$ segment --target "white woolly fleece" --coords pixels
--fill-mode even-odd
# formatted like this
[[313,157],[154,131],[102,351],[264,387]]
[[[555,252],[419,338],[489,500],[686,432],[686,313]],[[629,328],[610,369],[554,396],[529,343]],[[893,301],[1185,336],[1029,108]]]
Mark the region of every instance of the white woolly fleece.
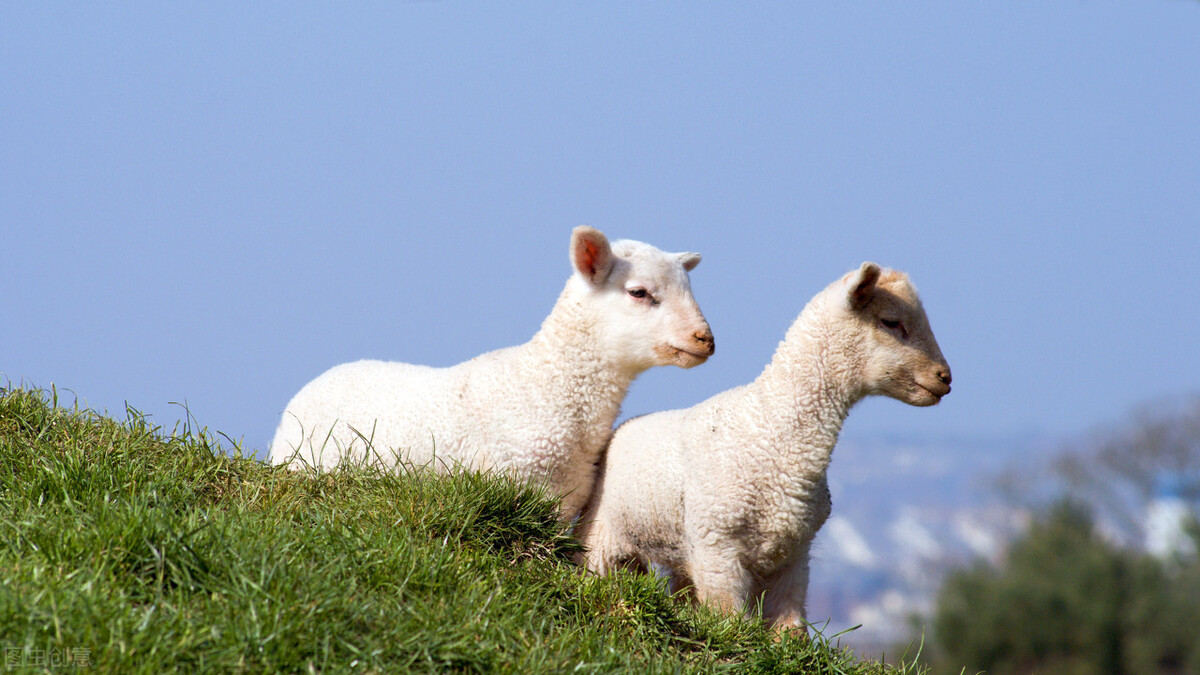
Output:
[[[575,516],[590,495],[596,459],[609,438],[622,401],[633,379],[647,367],[668,363],[689,367],[703,362],[712,351],[712,335],[691,294],[687,273],[700,260],[696,254],[668,254],[640,242],[620,241],[611,246],[600,232],[581,226],[572,235],[572,260],[577,268],[539,332],[528,343],[491,352],[446,369],[392,362],[362,361],[336,366],[302,388],[287,406],[271,446],[272,462],[331,467],[349,457],[391,467],[403,462],[442,469],[460,464],[474,470],[502,470],[543,481],[564,498],[562,513],[565,520]],[[625,286],[650,287],[658,304],[633,297]]]
[[748,609],[761,597],[765,617],[780,628],[803,628],[808,577],[809,546],[832,509],[825,475],[841,426],[853,404],[868,394],[887,394],[914,405],[932,405],[949,391],[950,374],[914,290],[904,275],[868,263],[828,287],[811,300],[786,335],[771,362],[754,382],[719,394],[691,408],[661,412],[633,419],[618,428],[609,446],[590,503],[581,519],[579,535],[587,548],[586,565],[600,574],[619,566],[645,567],[651,562],[670,569],[675,587],[692,586],[700,599],[731,611]]

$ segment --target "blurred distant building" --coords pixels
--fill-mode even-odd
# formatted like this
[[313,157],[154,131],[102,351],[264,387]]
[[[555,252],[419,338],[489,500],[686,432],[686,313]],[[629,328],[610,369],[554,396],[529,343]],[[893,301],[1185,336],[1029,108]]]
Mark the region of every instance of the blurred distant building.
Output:
[[1144,545],[1147,552],[1159,558],[1166,558],[1178,555],[1190,555],[1196,553],[1196,544],[1187,532],[1187,523],[1195,517],[1184,497],[1184,482],[1181,476],[1170,475],[1161,475],[1156,482],[1155,497],[1147,506],[1144,526],[1145,540]]

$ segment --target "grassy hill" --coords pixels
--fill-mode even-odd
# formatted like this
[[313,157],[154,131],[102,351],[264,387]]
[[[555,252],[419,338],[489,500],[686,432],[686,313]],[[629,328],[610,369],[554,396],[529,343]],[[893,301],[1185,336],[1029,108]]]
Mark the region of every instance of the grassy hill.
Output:
[[536,490],[513,481],[480,475],[383,474],[361,467],[316,475],[296,474],[226,452],[206,430],[160,430],[131,408],[120,421],[83,409],[59,407],[54,391],[0,390],[0,640],[7,668],[18,671],[134,673],[205,672],[413,672],[588,673],[607,672],[904,673],[918,670],[856,661],[852,654],[834,650],[824,638],[776,640],[758,621],[718,616],[669,596],[651,579],[629,573],[603,579],[582,575],[569,559],[579,545],[555,522],[555,504]]

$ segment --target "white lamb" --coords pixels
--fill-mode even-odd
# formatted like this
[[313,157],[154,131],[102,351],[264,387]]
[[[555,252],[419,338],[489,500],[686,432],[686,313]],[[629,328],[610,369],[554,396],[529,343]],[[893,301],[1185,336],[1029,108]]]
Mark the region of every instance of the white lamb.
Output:
[[792,325],[769,365],[754,382],[717,395],[689,409],[656,413],[627,421],[614,434],[579,530],[589,570],[601,573],[623,566],[645,569],[650,562],[670,569],[674,588],[691,586],[697,598],[727,611],[753,611],[760,601],[764,618],[780,629],[804,629],[810,543],[832,509],[825,475],[842,423],[853,405],[867,395],[883,394],[916,406],[934,405],[950,391],[951,376],[916,292],[905,274],[865,263],[815,296]]
[[638,374],[653,366],[670,364],[688,368],[702,363],[715,351],[712,333],[692,295],[687,272],[701,261],[697,253],[666,253],[644,243],[622,240],[610,243],[600,231],[581,225],[572,232],[569,254],[575,270],[541,329],[528,343],[490,352],[447,369],[367,360],[336,366],[302,388],[287,406],[269,451],[274,464],[293,462],[332,468],[345,457],[376,462],[388,467],[404,462],[441,468],[459,464],[474,470],[500,470],[541,481],[563,498],[561,515],[566,521],[577,515],[589,497],[599,454],[607,443],[627,389]]

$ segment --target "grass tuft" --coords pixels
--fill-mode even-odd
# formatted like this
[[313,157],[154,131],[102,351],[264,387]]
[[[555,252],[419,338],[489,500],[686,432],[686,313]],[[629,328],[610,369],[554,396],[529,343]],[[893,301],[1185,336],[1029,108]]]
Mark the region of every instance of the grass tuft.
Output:
[[626,573],[602,579],[583,574],[569,560],[580,546],[557,521],[557,504],[537,488],[513,479],[462,472],[440,475],[414,470],[395,472],[349,466],[326,472],[292,472],[246,457],[235,443],[227,452],[206,429],[162,430],[128,407],[123,420],[59,404],[55,390],[0,389],[0,643],[10,670],[45,671],[68,666],[113,673],[274,672],[391,672],[604,673],[610,672],[901,673],[918,670],[858,661],[823,638],[777,640],[759,621],[717,615],[669,595],[656,578]]

